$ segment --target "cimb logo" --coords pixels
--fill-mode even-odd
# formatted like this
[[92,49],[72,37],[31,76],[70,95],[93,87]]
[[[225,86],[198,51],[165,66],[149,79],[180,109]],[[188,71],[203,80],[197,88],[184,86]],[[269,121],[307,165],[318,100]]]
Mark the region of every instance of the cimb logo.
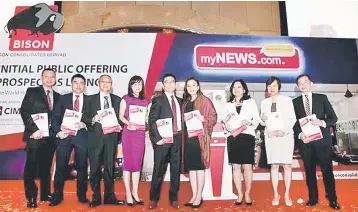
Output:
[[54,36],[55,32],[59,31],[62,27],[64,23],[64,18],[62,14],[58,12],[58,7],[54,5],[55,6],[49,6],[44,3],[40,3],[30,7],[26,6],[20,6],[16,7],[15,11],[15,15],[10,19],[5,27],[5,31],[9,34],[10,41],[9,48],[10,51],[51,51],[53,48]]
[[16,114],[20,114],[20,108],[6,108],[2,106],[0,106],[0,116],[3,115],[9,115]]

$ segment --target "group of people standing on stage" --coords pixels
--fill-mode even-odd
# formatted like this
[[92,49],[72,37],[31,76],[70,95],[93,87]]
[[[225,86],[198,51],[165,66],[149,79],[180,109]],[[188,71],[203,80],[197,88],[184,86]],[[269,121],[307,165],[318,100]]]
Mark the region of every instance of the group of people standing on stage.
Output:
[[[52,89],[56,81],[56,71],[51,69],[44,69],[41,76],[42,86],[27,89],[20,111],[25,126],[24,139],[27,143],[26,149],[27,155],[24,173],[25,194],[28,208],[36,208],[38,189],[34,181],[38,174],[40,181],[40,201],[50,201],[50,206],[56,206],[62,202],[66,170],[71,151],[75,150],[75,161],[77,172],[77,196],[80,203],[89,203],[90,207],[100,206],[102,198],[100,184],[103,164],[104,196],[104,204],[122,205],[126,202],[128,206],[144,205],[144,201],[137,195],[145,145],[145,130],[132,130],[128,112],[131,105],[147,107],[148,103],[145,98],[144,80],[139,76],[133,76],[129,81],[127,94],[121,98],[111,93],[112,87],[112,78],[108,75],[102,75],[99,79],[99,93],[89,96],[84,94],[86,78],[78,73],[71,78],[72,92],[61,96]],[[308,207],[318,204],[318,193],[315,166],[320,165],[322,172],[328,200],[331,208],[340,209],[336,196],[335,183],[332,167],[331,138],[328,128],[336,123],[337,118],[333,109],[326,96],[321,94],[312,94],[311,87],[313,83],[309,75],[301,75],[297,77],[296,83],[302,94],[292,101],[291,98],[280,94],[281,82],[278,77],[270,77],[266,83],[266,89],[269,96],[261,102],[261,113],[249,93],[248,85],[242,80],[235,80],[230,87],[230,100],[226,107],[227,113],[236,113],[245,118],[242,123],[246,128],[238,136],[228,136],[227,145],[229,162],[233,168],[233,180],[239,195],[234,205],[240,205],[245,201],[245,205],[252,205],[253,201],[250,195],[255,154],[255,130],[259,125],[266,126],[269,113],[276,112],[282,114],[285,129],[271,133],[265,132],[265,140],[267,160],[271,167],[271,177],[274,195],[272,202],[273,207],[279,205],[280,197],[278,193],[279,171],[280,164],[284,169],[284,180],[286,188],[284,199],[286,206],[293,206],[289,191],[291,182],[292,164],[295,137],[301,140],[299,147],[304,163],[309,194]],[[205,170],[210,167],[210,142],[213,129],[217,122],[217,114],[213,104],[201,91],[199,81],[192,77],[185,81],[183,98],[176,96],[176,76],[166,73],[162,78],[163,94],[152,99],[146,120],[154,152],[154,163],[150,194],[149,210],[157,208],[162,184],[168,163],[170,164],[170,183],[169,198],[171,207],[179,209],[178,196],[181,173],[189,173],[192,196],[184,206],[198,208],[203,204],[202,194],[205,182]],[[117,200],[114,191],[113,168],[119,135],[121,137],[123,152],[123,178],[126,192],[125,200]],[[121,133],[102,134],[102,119],[96,111],[113,108],[122,128]],[[321,128],[323,139],[307,143],[307,136],[302,133],[298,120],[314,113],[318,119],[310,121]],[[76,124],[78,131],[75,136],[69,135],[60,129],[66,109],[82,112],[82,120]],[[203,134],[196,136],[189,136],[184,114],[193,111],[200,111],[196,116],[203,124]],[[172,118],[173,141],[169,143],[158,132],[157,120]],[[31,114],[48,113],[50,132],[49,136],[45,136],[34,123]],[[53,193],[50,193],[50,171],[54,152],[56,152],[56,168]],[[93,193],[91,202],[86,198],[88,179],[87,171],[88,159],[90,167],[90,183]],[[241,189],[242,168],[246,192]],[[225,131],[231,127],[224,125]]]
[[[80,74],[76,74],[71,78],[72,92],[64,95],[59,94],[52,89],[56,82],[56,72],[52,69],[44,69],[41,76],[42,85],[37,87],[28,88],[20,108],[20,113],[25,126],[24,139],[27,143],[26,148],[27,155],[24,170],[24,179],[25,193],[28,208],[37,208],[37,197],[38,189],[34,181],[37,176],[40,178],[40,201],[49,201],[51,206],[55,206],[61,203],[64,198],[64,185],[68,162],[72,149],[74,149],[75,155],[75,161],[77,172],[77,195],[79,203],[89,203],[89,207],[95,207],[101,204],[101,195],[100,182],[103,176],[105,186],[104,191],[104,204],[121,205],[125,204],[123,200],[117,200],[114,191],[113,169],[118,140],[118,133],[102,134],[101,119],[97,114],[97,111],[113,107],[117,117],[119,118],[119,106],[122,98],[110,93],[112,89],[112,80],[110,76],[106,75],[102,75],[99,79],[99,93],[90,96],[84,95],[86,80],[84,76]],[[76,123],[77,134],[74,136],[64,132],[61,127],[66,109],[83,113],[80,122]],[[38,127],[32,117],[33,114],[47,113],[49,124],[49,136],[46,136]],[[56,170],[54,180],[54,190],[52,194],[50,192],[50,171],[52,164],[53,156],[56,151]],[[90,184],[93,191],[93,198],[90,202],[86,196],[88,184],[87,162],[89,158],[90,168]],[[104,167],[102,175],[102,164]]]
[[[233,110],[247,118],[242,122],[247,125],[247,129],[235,137],[229,136],[227,140],[229,162],[233,167],[233,180],[238,192],[238,198],[235,202],[235,205],[241,205],[244,199],[246,205],[252,205],[252,200],[250,195],[253,173],[255,138],[255,129],[260,125],[265,127],[270,113],[278,112],[282,118],[284,129],[271,132],[265,129],[265,142],[267,161],[271,168],[271,178],[274,196],[272,202],[272,206],[278,206],[280,201],[280,196],[278,192],[279,176],[279,167],[283,165],[284,173],[285,192],[284,197],[285,205],[292,206],[293,204],[290,194],[290,188],[292,177],[292,166],[295,138],[300,140],[298,147],[303,160],[306,174],[306,182],[309,193],[309,198],[305,205],[310,206],[315,206],[318,202],[318,193],[316,173],[316,165],[320,166],[323,176],[326,194],[326,197],[329,201],[329,206],[334,209],[339,210],[340,206],[337,201],[335,186],[335,181],[332,166],[332,153],[331,149],[332,139],[328,128],[337,122],[337,117],[326,95],[313,93],[311,89],[313,84],[312,80],[309,75],[303,74],[296,77],[296,84],[302,95],[292,100],[290,97],[280,94],[281,82],[279,78],[272,76],[266,82],[266,91],[269,97],[265,99],[261,102],[260,113],[254,100],[250,98],[247,84],[242,80],[237,80],[232,83],[230,89],[231,96],[229,101],[236,104],[233,109],[229,103],[227,111],[232,112]],[[308,143],[308,135],[304,135],[298,120],[312,114],[316,115],[317,119],[311,120],[312,124],[320,127],[323,138]],[[243,178],[245,182],[245,192],[243,193],[241,187],[242,172],[241,167],[243,170]]]

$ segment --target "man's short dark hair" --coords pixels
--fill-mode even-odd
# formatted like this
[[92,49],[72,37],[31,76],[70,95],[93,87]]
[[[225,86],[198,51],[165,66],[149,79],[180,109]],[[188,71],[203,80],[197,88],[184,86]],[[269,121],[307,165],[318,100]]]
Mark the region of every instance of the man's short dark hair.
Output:
[[312,83],[312,78],[307,74],[302,74],[298,76],[297,76],[296,80],[296,84],[298,84],[299,79],[303,78],[301,77],[307,77]]
[[44,72],[49,71],[51,71],[55,73],[56,75],[56,70],[53,68],[46,68],[42,70],[41,76],[43,76]]
[[164,74],[164,76],[162,78],[162,83],[164,83],[165,78],[170,77],[174,78],[175,82],[177,81],[175,75],[174,75],[170,73],[168,73]]
[[76,74],[72,76],[71,81],[72,83],[75,78],[80,78],[84,80],[85,83],[86,81],[85,77],[81,74]]

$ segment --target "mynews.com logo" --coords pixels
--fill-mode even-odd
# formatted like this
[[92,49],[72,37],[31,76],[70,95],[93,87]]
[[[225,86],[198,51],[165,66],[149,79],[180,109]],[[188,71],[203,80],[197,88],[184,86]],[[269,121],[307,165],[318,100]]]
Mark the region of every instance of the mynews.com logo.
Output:
[[28,6],[20,6],[16,7],[15,11],[15,15],[10,19],[5,27],[5,31],[9,34],[10,41],[9,46],[9,51],[49,51],[53,50],[54,34],[62,28],[64,21],[63,15],[58,12],[58,6],[49,6],[44,3],[40,3],[30,7]]
[[0,106],[0,116],[5,115],[21,114],[20,113],[20,108],[6,108],[2,106]]
[[268,44],[261,47],[235,46],[205,45],[199,45],[194,48],[194,58],[196,66],[200,69],[269,69],[298,70],[300,67],[300,63],[299,50],[290,44]]

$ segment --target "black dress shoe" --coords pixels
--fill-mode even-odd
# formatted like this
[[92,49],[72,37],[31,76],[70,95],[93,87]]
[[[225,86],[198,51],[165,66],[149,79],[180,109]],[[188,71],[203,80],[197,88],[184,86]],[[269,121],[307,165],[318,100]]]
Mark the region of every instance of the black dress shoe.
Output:
[[100,200],[94,200],[90,202],[89,203],[89,207],[93,208],[98,206],[102,203],[101,202]]
[[140,205],[144,205],[144,202],[141,198],[138,202],[134,197],[133,195],[132,198],[135,204]]
[[44,196],[40,198],[40,201],[51,201],[52,197],[52,195],[46,195],[48,196]]
[[179,209],[180,208],[179,205],[178,201],[171,201],[170,204],[171,207],[175,209]]
[[27,208],[37,208],[37,204],[36,199],[30,199],[32,200],[28,200],[27,204]]
[[329,204],[330,207],[335,210],[340,210],[341,208],[337,201],[330,201]]
[[89,201],[85,196],[84,198],[80,198],[77,200],[81,203],[88,203]]
[[148,208],[149,210],[153,210],[157,208],[158,204],[156,201],[151,201]]
[[306,206],[313,206],[317,204],[318,202],[318,200],[309,199],[306,203]]
[[62,199],[58,198],[52,198],[50,202],[49,206],[52,207],[59,205],[62,201]]
[[114,198],[110,199],[104,200],[104,204],[115,205],[123,205],[126,203],[122,200],[118,200]]

